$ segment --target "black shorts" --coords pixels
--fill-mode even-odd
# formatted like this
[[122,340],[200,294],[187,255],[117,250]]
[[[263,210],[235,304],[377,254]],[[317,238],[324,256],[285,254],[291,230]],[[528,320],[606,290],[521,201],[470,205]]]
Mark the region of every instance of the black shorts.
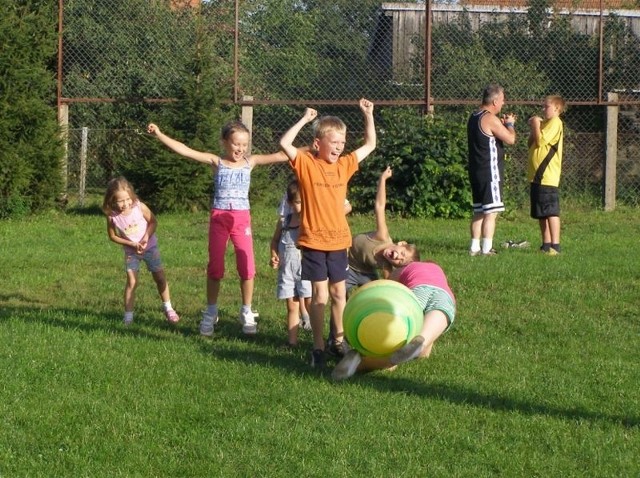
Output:
[[302,280],[308,280],[312,282],[319,282],[329,279],[329,283],[336,283],[346,280],[348,269],[348,261],[347,250],[329,251],[322,251],[306,248],[302,248]]
[[533,219],[543,219],[549,217],[560,215],[559,188],[554,186],[549,186],[532,183],[530,185],[530,199],[531,205],[530,214]]
[[505,208],[502,196],[502,185],[501,181],[491,181],[493,182],[475,183],[471,183],[473,206],[473,212],[476,214],[487,214],[503,212]]

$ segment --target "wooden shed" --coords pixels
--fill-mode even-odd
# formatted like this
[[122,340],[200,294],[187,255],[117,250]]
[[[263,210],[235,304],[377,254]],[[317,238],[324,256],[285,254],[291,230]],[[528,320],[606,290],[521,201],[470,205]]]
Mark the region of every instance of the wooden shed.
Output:
[[[405,83],[409,78],[412,63],[423,50],[425,30],[426,4],[406,3],[383,3],[379,12],[378,21],[369,53],[369,57],[379,70],[379,74],[387,76],[390,80]],[[467,15],[473,29],[479,28],[482,24],[493,21],[503,21],[514,15],[526,15],[528,10],[528,0],[463,0],[458,4],[432,4],[432,23],[435,28],[438,24],[456,22],[463,14]],[[599,33],[600,7],[600,0],[558,0],[555,8],[549,10],[557,15],[571,15],[571,23],[575,30],[586,35],[595,35]],[[620,9],[632,3],[624,0],[603,0],[608,9],[601,11],[605,17],[613,13],[625,22],[634,34],[640,37],[640,9]],[[574,8],[576,4],[582,8]]]

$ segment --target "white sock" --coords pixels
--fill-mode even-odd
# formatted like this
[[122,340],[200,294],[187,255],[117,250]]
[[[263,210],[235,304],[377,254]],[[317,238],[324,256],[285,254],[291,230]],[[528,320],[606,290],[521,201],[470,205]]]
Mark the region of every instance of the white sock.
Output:
[[482,240],[482,253],[486,254],[487,253],[492,249],[492,244],[493,240],[492,239],[484,238]]
[[133,315],[134,315],[133,311],[126,311],[125,310],[124,319],[128,321],[132,321],[133,319]]
[[242,305],[241,312],[251,312],[251,305],[247,305],[246,304]]
[[163,302],[163,306],[165,311],[169,311],[173,310],[173,308],[170,300],[166,302]]
[[217,315],[217,304],[208,304],[207,307],[206,312],[213,317],[216,317]]
[[478,239],[472,238],[471,241],[470,249],[472,252],[476,252],[480,251],[480,239]]

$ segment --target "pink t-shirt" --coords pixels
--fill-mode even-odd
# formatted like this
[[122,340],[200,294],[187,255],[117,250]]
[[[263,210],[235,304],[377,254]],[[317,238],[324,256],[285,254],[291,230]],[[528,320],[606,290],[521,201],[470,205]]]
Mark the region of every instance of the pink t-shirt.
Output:
[[[132,206],[130,214],[126,215],[120,213],[112,215],[110,219],[117,232],[118,236],[137,243],[142,239],[148,227],[148,223],[144,217],[140,202],[136,201]],[[157,245],[157,238],[154,233],[149,239],[146,249],[147,250]],[[131,253],[136,253],[135,249],[129,246],[123,246],[126,252]]]
[[448,284],[446,276],[441,267],[435,263],[431,262],[413,262],[402,268],[398,278],[399,282],[411,289],[421,286],[435,286],[447,292],[455,302],[455,298]]

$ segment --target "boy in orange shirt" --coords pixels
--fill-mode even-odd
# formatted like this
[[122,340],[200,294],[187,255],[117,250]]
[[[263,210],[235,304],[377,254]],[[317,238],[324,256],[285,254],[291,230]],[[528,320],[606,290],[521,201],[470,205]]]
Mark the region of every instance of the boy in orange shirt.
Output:
[[365,130],[364,144],[350,154],[342,155],[346,142],[346,124],[336,116],[322,116],[313,123],[314,140],[310,151],[299,150],[292,144],[303,126],[317,119],[317,111],[307,107],[302,118],[281,137],[280,146],[289,158],[298,179],[302,202],[301,221],[298,245],[302,251],[302,279],[312,281],[312,298],[310,315],[313,337],[313,350],[311,356],[311,366],[322,370],[326,364],[323,333],[325,308],[330,298],[332,315],[336,332],[335,345],[338,352],[344,354],[342,316],[346,301],[346,289],[345,284],[348,268],[347,250],[351,245],[351,232],[344,213],[344,207],[349,179],[358,170],[360,161],[366,158],[376,147],[376,136],[373,114],[373,102],[361,98],[359,105],[364,116]]

